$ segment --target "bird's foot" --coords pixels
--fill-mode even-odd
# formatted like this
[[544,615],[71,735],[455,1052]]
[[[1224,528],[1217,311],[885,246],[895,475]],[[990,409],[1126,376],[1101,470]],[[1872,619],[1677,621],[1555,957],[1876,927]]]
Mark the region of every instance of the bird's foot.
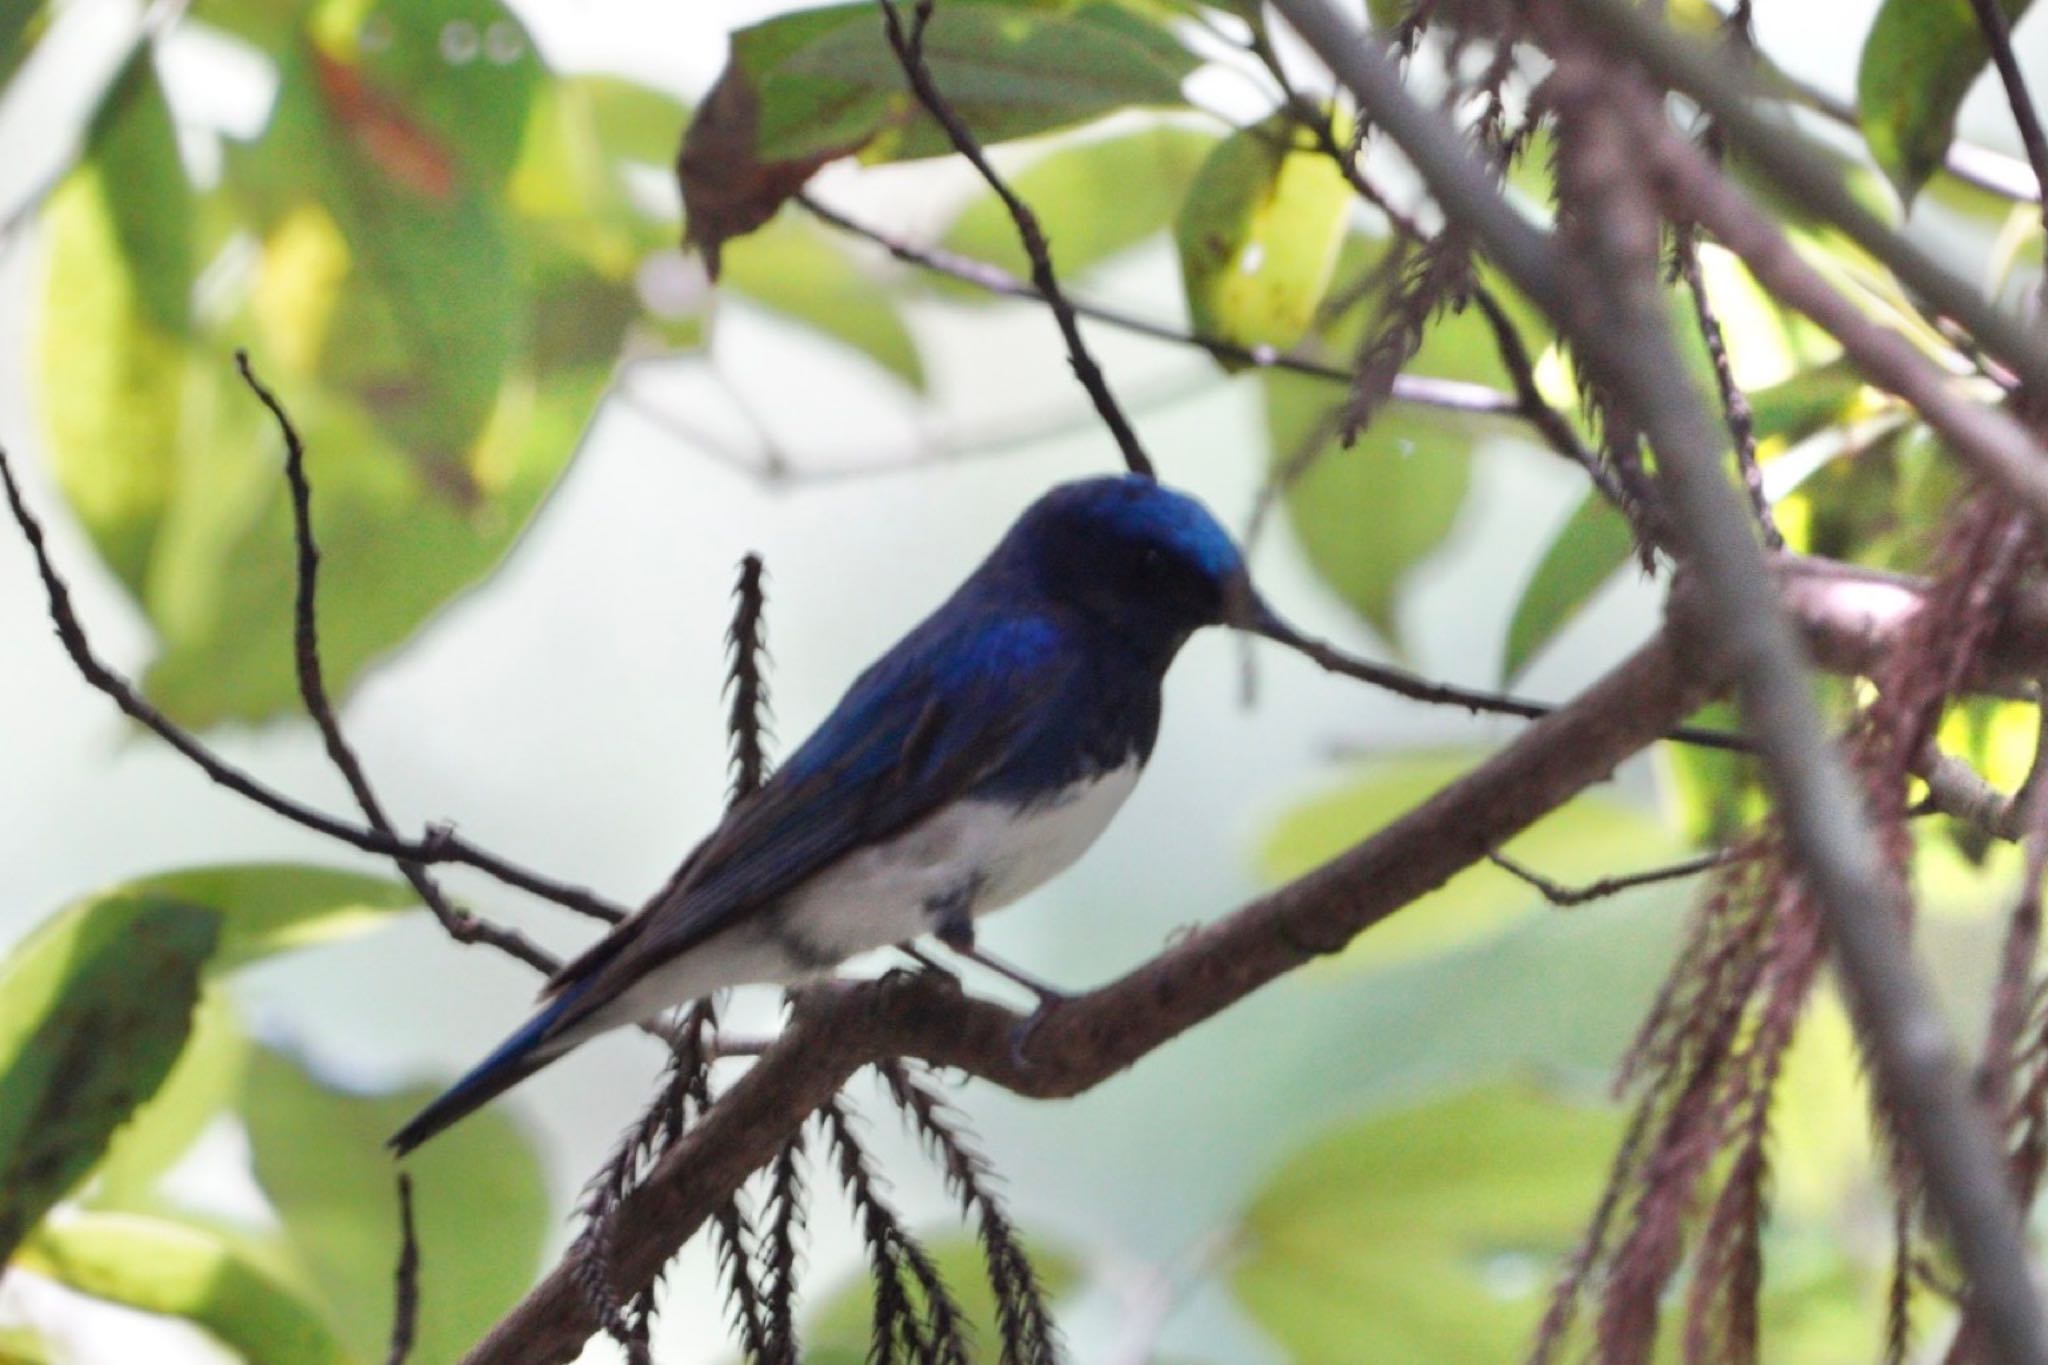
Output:
[[914,968],[893,968],[890,975],[901,975],[907,983],[922,980],[936,981],[954,991],[960,991],[962,987],[958,974],[911,943],[907,942],[895,945],[897,950],[913,960],[918,965]]
[[1039,994],[1038,1003],[1030,1015],[1013,1028],[1010,1038],[1010,1059],[1020,1070],[1029,1071],[1034,1065],[1029,1056],[1029,1046],[1044,1021],[1071,999],[1069,995],[1055,991]]

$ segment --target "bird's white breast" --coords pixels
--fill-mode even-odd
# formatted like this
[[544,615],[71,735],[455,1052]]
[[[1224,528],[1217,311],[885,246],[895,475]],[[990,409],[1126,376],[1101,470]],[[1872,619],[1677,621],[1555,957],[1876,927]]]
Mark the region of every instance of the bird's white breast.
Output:
[[757,983],[792,984],[818,975],[856,954],[922,937],[938,927],[933,905],[966,888],[966,912],[976,915],[1009,904],[1071,865],[1100,835],[1137,782],[1140,769],[1135,758],[1122,767],[1069,787],[1024,809],[998,801],[963,801],[939,811],[893,838],[841,858],[764,912],[747,914],[737,923],[654,969],[567,1035],[571,1043],[630,1021],[646,1018],[727,986]]
[[1003,801],[968,800],[946,807],[892,839],[844,857],[785,899],[780,918],[787,933],[839,958],[921,936],[935,928],[930,906],[965,887],[968,912],[977,915],[1012,903],[1071,865],[1097,839],[1133,789],[1141,770],[1135,758],[1122,767],[1068,787],[1021,810]]

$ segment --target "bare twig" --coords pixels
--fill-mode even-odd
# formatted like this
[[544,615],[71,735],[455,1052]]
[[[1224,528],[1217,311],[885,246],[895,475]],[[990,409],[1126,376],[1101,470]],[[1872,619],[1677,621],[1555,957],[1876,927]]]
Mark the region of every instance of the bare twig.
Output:
[[67,654],[87,684],[108,697],[125,714],[171,746],[217,784],[298,825],[367,853],[393,858],[404,857],[426,864],[459,862],[538,897],[608,921],[623,918],[624,911],[595,898],[590,893],[535,874],[477,848],[444,827],[431,827],[422,841],[412,843],[344,822],[268,787],[221,758],[142,697],[133,685],[102,662],[91,648],[71,602],[69,590],[50,557],[41,524],[27,506],[4,450],[0,450],[0,480],[11,512],[33,556],[45,590],[51,621]]
[[[1556,704],[1532,701],[1506,694],[1428,681],[1404,670],[1361,659],[1320,640],[1299,636],[1289,639],[1288,646],[1327,671],[1356,679],[1417,702],[1461,707],[1473,714],[1497,714],[1536,719],[1556,711]],[[1692,746],[1731,752],[1749,752],[1748,740],[1739,735],[1709,728],[1681,725],[1672,727],[1665,738]]]
[[1487,854],[1489,862],[1535,889],[1549,903],[1560,908],[1569,908],[1606,898],[1637,888],[1695,876],[1723,865],[1734,855],[1724,849],[1636,873],[1605,877],[1577,888],[1561,884],[1496,850]]
[[1758,459],[1752,409],[1733,372],[1721,324],[1709,296],[1698,253],[1698,232],[1691,224],[1679,224],[1672,247],[1678,268],[1692,302],[1694,317],[1714,371],[1726,425],[1732,440],[1736,462],[1765,546],[1772,550],[1782,549],[1784,542],[1772,513]]
[[[344,735],[326,687],[319,643],[317,616],[319,552],[312,527],[310,481],[306,473],[304,444],[290,416],[272,391],[256,376],[246,352],[237,350],[235,360],[242,379],[275,420],[286,446],[284,469],[289,492],[297,559],[294,613],[294,659],[299,691],[305,710],[320,731],[326,754],[344,779],[371,830],[395,841],[398,837],[360,761]],[[559,966],[557,959],[520,934],[451,904],[423,863],[409,857],[394,858],[401,873],[449,936],[459,943],[486,943],[548,974]]]
[[394,1307],[386,1365],[405,1365],[416,1339],[419,1305],[418,1275],[420,1260],[414,1214],[412,1182],[409,1174],[399,1172],[396,1184],[400,1214],[401,1250],[394,1274]]
[[[1972,7],[2005,91],[2028,161],[2038,186],[2048,186],[2048,135],[2044,133],[2038,112],[2013,49],[2008,18],[1998,0],[1971,0]],[[2043,228],[2048,231],[2048,196],[2036,195],[2042,200]]]
[[[1045,302],[1037,287],[991,264],[933,246],[912,244],[840,212],[806,192],[797,197],[806,210],[830,226],[878,245],[899,261],[1003,297]],[[1346,385],[1351,377],[1345,369],[1267,346],[1249,347],[1175,327],[1069,296],[1075,315],[1155,340],[1194,348],[1236,365],[1298,374]],[[1393,397],[1398,401],[1459,412],[1512,418],[1528,416],[1519,397],[1485,385],[1418,375],[1400,375],[1395,378]]]
[[941,126],[956,149],[972,165],[1008,210],[1031,265],[1031,280],[1053,314],[1066,345],[1070,366],[1096,407],[1131,472],[1149,476],[1154,472],[1150,460],[1117,402],[1081,333],[1074,308],[1067,300],[1054,271],[1049,246],[1033,212],[997,172],[976,139],[936,85],[923,53],[924,34],[932,13],[931,0],[919,0],[908,28],[904,24],[897,0],[881,0],[887,38],[912,89],[928,114]]

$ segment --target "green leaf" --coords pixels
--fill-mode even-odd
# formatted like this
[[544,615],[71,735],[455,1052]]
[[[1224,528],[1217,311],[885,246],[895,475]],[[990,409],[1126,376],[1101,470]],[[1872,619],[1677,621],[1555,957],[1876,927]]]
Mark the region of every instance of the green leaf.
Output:
[[163,516],[176,486],[177,462],[166,454],[186,432],[197,446],[219,440],[208,400],[220,390],[194,375],[182,338],[187,330],[193,277],[192,208],[164,98],[146,54],[132,58],[90,128],[84,159],[51,195],[43,211],[47,285],[38,341],[41,403],[49,435],[49,456],[56,480],[102,558],[131,593],[142,593]]
[[[457,592],[489,573],[509,548],[566,465],[609,377],[603,369],[561,371],[538,382],[530,373],[507,378],[484,429],[465,457],[469,486],[454,497],[421,484],[417,466],[393,446],[361,407],[274,374],[305,435],[315,487],[314,525],[323,549],[321,642],[330,687],[338,686],[402,640]],[[152,580],[150,606],[163,638],[163,651],[147,676],[149,691],[167,709],[194,725],[296,708],[297,686],[291,661],[293,568],[289,512],[274,450],[253,443],[190,468]]]
[[0,82],[6,81],[20,65],[48,27],[50,12],[49,0],[12,0],[0,8]]
[[98,1160],[116,1130],[165,1080],[188,1034],[204,963],[216,946],[220,922],[215,912],[154,897],[102,898],[86,914],[60,917],[17,948],[0,969],[0,1265],[49,1208]]
[[90,1178],[89,1199],[94,1208],[138,1210],[149,1202],[159,1179],[176,1164],[210,1122],[232,1105],[239,1094],[249,1045],[226,991],[215,985],[203,989],[193,1015],[191,1033],[171,1070],[156,1092],[115,1136]]
[[1273,372],[1263,382],[1273,473],[1283,474],[1303,451],[1313,449],[1309,463],[1286,490],[1285,504],[1293,531],[1318,574],[1372,627],[1396,646],[1402,637],[1395,607],[1411,570],[1441,544],[1455,522],[1470,485],[1471,422],[1459,416],[1388,406],[1354,448],[1343,450],[1333,435],[1342,394],[1310,377]]
[[1239,1301],[1296,1362],[1503,1360],[1525,1347],[1561,1258],[1571,1249],[1601,1185],[1622,1125],[1616,1115],[1545,1100],[1519,1087],[1499,1086],[1470,1092],[1341,1128],[1290,1159],[1257,1194],[1242,1220],[1243,1257],[1231,1277]]
[[1517,677],[1528,662],[1562,629],[1609,578],[1629,561],[1634,551],[1634,537],[1627,520],[1596,491],[1587,493],[1553,541],[1522,591],[1508,630],[1502,669],[1503,680]]
[[895,305],[877,282],[867,277],[843,251],[810,223],[784,217],[769,227],[724,245],[721,284],[768,308],[822,332],[860,351],[913,389],[923,391],[925,375],[917,346]]
[[0,1326],[0,1365],[53,1365],[54,1359],[47,1344],[38,1333],[26,1327]]
[[[872,1282],[863,1274],[856,1274],[834,1289],[807,1315],[802,1331],[802,1357],[807,1365],[867,1365],[873,1312]],[[952,1292],[984,1353],[1002,1340],[982,1253],[974,1239],[949,1231],[947,1235],[924,1241],[947,1288]],[[1035,1236],[1025,1237],[1025,1247],[1038,1273],[1049,1304],[1075,1289],[1081,1275],[1077,1257]]]
[[[1722,845],[1755,822],[1769,807],[1755,763],[1744,755],[1686,745],[1666,745],[1676,818],[1689,839],[1704,845]],[[1688,724],[1738,733],[1743,729],[1740,709],[1731,701],[1716,701],[1689,718]]]
[[407,885],[393,880],[312,865],[283,863],[249,863],[206,866],[147,876],[121,887],[127,894],[159,896],[219,910],[223,921],[219,948],[208,970],[228,971],[267,956],[352,937],[384,924],[392,912],[417,906],[417,894]]
[[269,1365],[343,1365],[348,1360],[321,1310],[304,1288],[275,1273],[240,1240],[197,1224],[125,1213],[95,1213],[68,1217],[42,1228],[24,1251],[19,1264],[94,1297],[146,1312],[186,1318],[249,1360]]
[[[1274,884],[1288,881],[1325,862],[1425,801],[1477,763],[1476,755],[1412,757],[1374,765],[1362,778],[1296,806],[1265,837],[1258,858],[1261,875]],[[1494,936],[1545,903],[1538,891],[1500,868],[1481,863],[1466,869],[1360,939],[1343,957],[1345,964],[1376,968],[1465,946]],[[1632,809],[1591,794],[1569,803],[1508,843],[1502,851],[1554,881],[1570,886],[1682,856],[1685,847],[1666,829]]]
[[[875,161],[950,154],[953,144],[913,97],[885,35],[881,11],[861,0],[777,16],[733,33],[731,59],[690,126],[678,164],[691,241],[703,249],[714,276],[719,270],[723,244],[761,227],[826,162],[858,151]],[[923,36],[926,67],[951,108],[985,145],[1070,127],[1125,108],[1180,106],[1180,83],[1198,63],[1164,26],[1110,1],[1040,7],[983,0],[937,7]]]
[[[1968,92],[1991,59],[1970,0],[1885,0],[1864,43],[1858,70],[1858,104],[1863,133],[1873,156],[1908,205],[1942,162],[1953,136],[1956,114]],[[2032,0],[1998,0],[2010,24],[2015,24],[2029,9]]]
[[1848,361],[1838,359],[1800,372],[1749,394],[1755,430],[1760,441],[1775,438],[1788,444],[1800,441],[1836,420],[1864,387],[1861,376]]
[[[1173,107],[1183,104],[1180,84],[1198,63],[1167,31],[1106,0],[1069,7],[1034,9],[982,2],[938,8],[926,31],[923,50],[934,84],[985,145],[1051,131],[1132,107]],[[854,115],[883,140],[869,155],[889,160],[951,154],[952,140],[914,105],[876,9],[858,1],[805,14],[818,31],[763,72],[752,59],[747,30],[734,34],[734,60],[758,80],[762,109],[755,150],[766,159],[792,157],[845,141]]]
[[[330,7],[209,4],[206,18],[254,41],[279,64],[279,96],[269,123],[252,142],[229,142],[221,186],[203,196],[185,184],[145,63],[137,63],[101,121],[92,159],[53,196],[46,218],[50,257],[38,345],[57,476],[103,555],[143,608],[163,650],[145,678],[152,699],[190,726],[296,709],[290,642],[293,560],[276,430],[232,373],[231,348],[247,344],[308,440],[316,527],[327,553],[321,592],[329,685],[338,690],[501,560],[567,463],[638,314],[635,274],[649,251],[673,248],[673,224],[635,206],[622,168],[680,127],[680,105],[622,82],[574,81],[554,100],[522,26],[497,0],[366,1]],[[236,240],[256,247],[241,269],[220,271],[205,314],[170,326],[197,263]]]
[[[1010,186],[1033,210],[1051,245],[1055,265],[1064,276],[1076,275],[1160,232],[1172,221],[1201,162],[1219,141],[1211,135],[1177,127],[1161,126],[1055,149],[1008,178]],[[983,190],[954,221],[940,244],[948,251],[986,261],[1018,277],[1028,276],[1029,265],[1009,213],[993,191]],[[987,294],[962,284],[958,292],[979,298]]]
[[[1381,406],[1353,449],[1345,450],[1336,439],[1346,395],[1324,380],[1275,370],[1262,376],[1272,472],[1296,475],[1284,492],[1290,525],[1315,571],[1366,621],[1397,649],[1401,641],[1396,603],[1410,573],[1442,544],[1457,519],[1470,483],[1470,448],[1480,436],[1509,429],[1499,420],[1390,402]],[[1429,321],[1405,372],[1504,387],[1507,382],[1486,324],[1475,308]],[[1339,317],[1325,321],[1305,350],[1350,365],[1366,327],[1376,321],[1382,302],[1379,290],[1365,290]],[[1385,251],[1384,241],[1356,234],[1345,243],[1332,295],[1343,296],[1371,279]],[[1520,298],[1482,270],[1510,313],[1526,324],[1529,314]]]
[[[279,1214],[288,1242],[318,1287],[352,1356],[382,1359],[390,1324],[392,1274],[400,1248],[394,1165],[383,1143],[440,1088],[426,1085],[380,1094],[351,1094],[324,1085],[282,1054],[260,1049],[252,1056],[242,1106],[257,1180]],[[416,1225],[421,1252],[420,1317],[415,1358],[424,1362],[457,1360],[526,1289],[537,1271],[550,1220],[541,1166],[530,1143],[503,1111],[485,1110],[406,1160],[414,1180]]]
[[1352,196],[1340,169],[1287,117],[1278,116],[1232,134],[1213,149],[1190,186],[1174,227],[1190,318],[1196,332],[1248,347],[1290,348],[1306,334],[1325,295],[1338,262]]
[[170,333],[181,333],[188,324],[195,267],[191,189],[177,151],[176,130],[147,47],[131,56],[96,113],[86,137],[85,164],[100,181],[124,272],[133,283],[143,320]]

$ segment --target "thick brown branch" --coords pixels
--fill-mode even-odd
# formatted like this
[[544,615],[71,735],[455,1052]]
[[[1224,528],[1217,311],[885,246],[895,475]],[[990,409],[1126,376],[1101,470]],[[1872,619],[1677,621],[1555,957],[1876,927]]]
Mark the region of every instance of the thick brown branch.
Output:
[[[956,1068],[1024,1095],[1047,1098],[1077,1095],[1130,1066],[1168,1041],[1317,955],[1338,950],[1351,938],[1440,884],[1646,747],[1709,694],[1712,668],[1661,640],[1641,650],[1563,710],[1547,717],[1465,777],[1324,867],[1197,932],[1134,971],[1053,1011],[1030,1036],[1026,1058],[1013,1046],[1022,1018],[999,1006],[970,998],[929,973],[862,984],[832,983],[801,996],[786,1033],[669,1154],[619,1212],[611,1231],[616,1272],[627,1286],[651,1277],[725,1198],[861,1065],[901,1055]],[[569,1264],[550,1275],[468,1358],[470,1364],[569,1360],[595,1327]]]

